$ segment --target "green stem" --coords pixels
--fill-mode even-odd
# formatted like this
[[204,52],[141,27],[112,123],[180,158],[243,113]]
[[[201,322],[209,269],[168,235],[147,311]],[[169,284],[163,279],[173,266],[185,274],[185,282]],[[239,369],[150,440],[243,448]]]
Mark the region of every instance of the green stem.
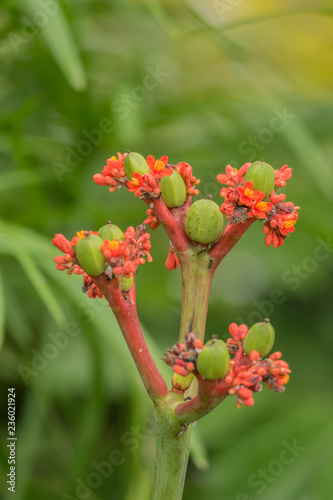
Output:
[[[190,446],[190,428],[182,427],[178,420],[172,407],[164,405],[161,407],[156,407],[155,412],[156,438],[156,464],[152,500],[181,500],[182,498]],[[174,399],[176,395],[169,395]]]
[[213,261],[209,256],[207,249],[201,246],[193,244],[191,249],[184,253],[179,255],[182,273],[182,312],[180,332],[180,342],[184,341],[185,335],[192,330],[203,342],[204,338],[206,321],[209,295],[214,272],[212,265]]

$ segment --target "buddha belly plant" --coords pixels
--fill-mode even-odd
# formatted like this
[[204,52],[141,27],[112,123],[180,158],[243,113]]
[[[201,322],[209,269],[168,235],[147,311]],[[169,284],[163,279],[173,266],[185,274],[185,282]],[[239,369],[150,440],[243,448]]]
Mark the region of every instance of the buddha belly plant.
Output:
[[[208,197],[192,203],[192,198],[200,193],[196,187],[200,182],[192,173],[192,167],[187,163],[169,164],[167,155],[157,159],[150,155],[145,159],[141,154],[128,152],[108,159],[101,173],[94,175],[95,184],[108,187],[111,193],[123,187],[132,193],[147,206],[146,219],[137,228],[129,227],[124,231],[114,224],[108,223],[96,231],[80,231],[70,240],[61,234],[54,235],[53,244],[64,253],[55,259],[57,269],[83,275],[83,290],[92,299],[106,299],[117,321],[154,408],[156,427],[156,464],[152,496],[153,500],[181,500],[189,453],[191,426],[219,405],[228,397],[234,397],[237,408],[253,406],[255,394],[265,385],[276,392],[283,392],[291,371],[279,351],[271,353],[275,339],[274,329],[269,320],[252,325],[231,323],[229,327],[230,336],[225,343],[215,333],[205,342],[205,327],[210,288],[215,271],[225,257],[255,221],[262,222],[266,246],[280,247],[295,228],[299,207],[285,200],[285,195],[278,192],[291,176],[292,169],[285,165],[279,170],[261,160],[253,164],[247,163],[238,170],[227,164],[224,174],[217,175],[217,181],[225,185],[221,190],[222,204],[218,205]],[[163,359],[170,367],[170,381],[165,381],[159,371],[148,348],[137,317],[135,286],[137,267],[152,261],[150,237],[145,225],[154,231],[161,225],[171,241],[165,265],[170,272],[180,266],[182,275],[182,306],[179,339],[171,338],[172,347],[166,351]]]

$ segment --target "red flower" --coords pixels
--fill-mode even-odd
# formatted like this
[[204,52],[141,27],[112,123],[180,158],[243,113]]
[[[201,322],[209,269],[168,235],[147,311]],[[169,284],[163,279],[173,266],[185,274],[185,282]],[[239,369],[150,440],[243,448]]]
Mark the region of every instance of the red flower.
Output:
[[123,155],[118,152],[118,159],[114,155],[106,161],[107,165],[105,165],[101,173],[93,175],[93,178],[96,184],[103,186],[110,186],[109,191],[113,192],[118,189],[124,184],[125,180],[125,173],[123,164],[126,153]]
[[267,213],[273,208],[273,204],[271,203],[262,201],[264,197],[264,193],[261,193],[261,197],[256,201],[255,201],[251,207],[251,209],[248,213],[248,217],[253,217],[255,216],[261,219],[265,219],[267,217]]
[[234,187],[236,183],[242,182],[242,178],[246,173],[248,169],[251,165],[251,163],[245,163],[238,171],[238,169],[231,166],[232,165],[227,165],[225,168],[225,174],[221,174],[217,175],[217,181],[223,184],[226,184],[231,187]]
[[164,155],[160,159],[156,160],[153,155],[148,155],[146,160],[149,167],[153,176],[158,179],[160,179],[165,176],[169,176],[172,175],[173,171],[171,168],[166,168],[166,167],[168,160],[168,156]]
[[141,197],[142,193],[143,184],[144,184],[143,178],[139,173],[135,172],[134,172],[131,180],[127,182],[127,186],[130,192],[134,192],[135,196],[140,197]]
[[275,172],[275,186],[282,187],[286,186],[286,181],[290,179],[292,175],[292,168],[289,168],[288,165],[283,165],[280,170],[276,169]]
[[168,255],[165,263],[165,267],[169,270],[177,269],[179,265],[179,260],[175,252],[174,246],[171,244],[170,246]]
[[199,190],[194,187],[199,184],[201,181],[192,175],[192,168],[189,164],[184,162],[180,162],[175,166],[175,170],[183,177],[186,187],[188,196],[195,196],[199,194]]
[[264,194],[259,191],[255,190],[253,190],[253,185],[252,181],[247,181],[245,185],[243,186],[238,186],[237,191],[239,195],[239,199],[238,204],[241,205],[245,205],[249,207],[253,204],[254,201],[260,201],[263,199],[262,195]]
[[145,212],[148,216],[146,220],[144,220],[144,224],[149,224],[150,228],[153,230],[155,230],[160,224],[157,218],[151,209],[149,209]]

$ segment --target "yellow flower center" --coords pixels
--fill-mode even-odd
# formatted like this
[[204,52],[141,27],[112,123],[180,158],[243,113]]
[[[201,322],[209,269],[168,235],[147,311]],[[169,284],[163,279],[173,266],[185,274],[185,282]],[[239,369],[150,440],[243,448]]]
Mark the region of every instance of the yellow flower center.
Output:
[[235,168],[234,169],[235,174],[237,174],[238,170],[239,169]]
[[296,221],[294,220],[287,220],[283,222],[283,226],[287,229],[293,227],[296,223]]
[[244,196],[250,198],[252,198],[254,193],[249,188],[245,188],[244,192]]
[[260,202],[256,204],[256,208],[259,210],[265,211],[267,208],[267,202]]
[[155,163],[154,168],[154,170],[158,172],[164,169],[165,165],[161,160],[157,160]]
[[111,251],[113,250],[117,250],[120,244],[119,240],[111,240],[113,241],[108,241],[108,246]]
[[132,178],[131,183],[132,186],[134,187],[138,187],[140,184],[139,180],[135,178]]
[[86,237],[85,234],[86,231],[84,230],[80,230],[82,231],[76,232],[76,236],[80,239],[82,239]]
[[114,156],[112,156],[111,159],[118,162],[118,158],[117,158]]

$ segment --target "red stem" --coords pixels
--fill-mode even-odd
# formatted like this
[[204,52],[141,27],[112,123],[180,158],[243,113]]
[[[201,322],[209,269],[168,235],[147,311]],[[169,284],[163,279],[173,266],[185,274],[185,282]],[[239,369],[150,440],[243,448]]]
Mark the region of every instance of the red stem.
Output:
[[199,385],[199,394],[191,400],[177,406],[176,411],[176,415],[179,421],[183,423],[191,423],[201,418],[212,411],[214,409],[227,397],[227,391],[231,386],[228,384],[220,384],[219,386],[217,381],[212,381],[204,379],[199,375],[197,377]]
[[[169,210],[168,208],[162,200],[163,199],[157,199],[153,201],[148,200],[144,200],[147,205],[151,209],[158,220],[163,226],[176,250],[179,252],[184,252],[190,248],[191,242],[188,237],[186,233],[184,225],[183,220],[181,220],[181,215],[178,208]],[[153,208],[150,206],[153,205]]]
[[168,392],[168,388],[152,357],[143,335],[137,314],[135,292],[135,287],[134,283],[129,293],[123,294],[120,289],[118,280],[115,278],[109,281],[103,274],[97,277],[90,276],[102,292],[114,313],[128,347],[148,393],[150,397],[153,401],[167,396]]

